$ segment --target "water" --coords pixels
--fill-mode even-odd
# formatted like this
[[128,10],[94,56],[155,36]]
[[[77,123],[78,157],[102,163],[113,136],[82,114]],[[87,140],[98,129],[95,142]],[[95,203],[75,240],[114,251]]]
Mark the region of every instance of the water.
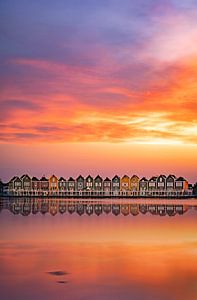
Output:
[[70,299],[108,299],[133,299],[137,300],[150,299],[197,299],[197,200],[166,200],[124,200],[100,201],[90,200],[80,201],[56,199],[22,199],[6,200],[0,199],[0,229],[1,233],[0,252],[0,298],[4,300],[19,299]]

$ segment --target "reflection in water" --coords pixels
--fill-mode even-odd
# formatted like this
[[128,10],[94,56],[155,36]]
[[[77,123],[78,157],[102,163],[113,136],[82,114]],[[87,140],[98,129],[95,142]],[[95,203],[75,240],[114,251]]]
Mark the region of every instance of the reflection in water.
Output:
[[123,299],[128,300],[132,299],[149,300],[153,299],[166,300],[192,300],[197,299],[197,251],[197,224],[196,220],[197,206],[194,201],[192,205],[159,202],[155,203],[148,202],[106,201],[80,201],[57,199],[34,199],[16,198],[14,199],[0,199],[0,228],[1,232],[0,251],[0,283],[1,299],[6,300],[65,299],[72,300],[99,299],[112,300]]
[[170,204],[148,204],[124,203],[115,203],[111,202],[103,203],[99,201],[80,201],[76,200],[72,201],[59,199],[41,199],[19,198],[13,199],[0,199],[0,210],[7,209],[14,214],[20,214],[24,216],[28,216],[30,214],[35,214],[40,213],[44,214],[49,213],[54,216],[58,213],[63,214],[67,212],[70,214],[76,213],[80,216],[85,214],[90,216],[94,214],[98,216],[102,214],[112,214],[116,216],[121,214],[125,216],[131,215],[136,216],[140,213],[143,214],[149,213],[153,215],[167,216],[174,216],[177,214],[182,215],[190,209],[192,209],[192,205],[184,205],[180,204],[176,205]]

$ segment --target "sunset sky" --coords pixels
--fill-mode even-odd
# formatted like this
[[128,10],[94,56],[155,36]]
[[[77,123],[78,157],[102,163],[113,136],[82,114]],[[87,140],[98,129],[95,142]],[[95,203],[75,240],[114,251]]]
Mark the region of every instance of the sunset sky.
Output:
[[0,177],[6,181],[13,175],[27,173],[38,176],[54,174],[65,176],[76,176],[80,173],[85,176],[89,173],[93,175],[111,176],[117,173],[121,176],[126,173],[130,175],[135,174],[147,176],[172,173],[186,177],[192,183],[197,180],[197,28],[197,2],[193,0],[62,0],[55,1],[48,0],[1,0],[0,5],[0,65]]

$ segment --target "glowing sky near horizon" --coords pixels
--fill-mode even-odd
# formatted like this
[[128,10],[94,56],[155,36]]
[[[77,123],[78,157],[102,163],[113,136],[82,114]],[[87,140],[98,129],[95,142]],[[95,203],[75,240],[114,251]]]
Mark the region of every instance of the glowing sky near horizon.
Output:
[[57,173],[65,176],[91,172],[109,175],[126,172],[149,176],[160,173],[173,173],[188,177],[193,183],[197,177],[197,104],[197,2],[190,0],[147,0],[123,0],[88,0],[46,1],[2,0],[0,4],[0,25],[1,29],[0,52],[0,109],[0,136],[1,166],[0,177],[7,180],[12,174],[27,172],[39,176],[45,173]]

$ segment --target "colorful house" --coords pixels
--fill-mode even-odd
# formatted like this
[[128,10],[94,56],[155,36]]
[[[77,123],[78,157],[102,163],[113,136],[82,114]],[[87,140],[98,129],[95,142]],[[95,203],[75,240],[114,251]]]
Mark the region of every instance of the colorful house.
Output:
[[67,187],[68,185],[68,191],[73,193],[75,190],[75,181],[71,176],[68,180]]
[[160,175],[159,177],[158,175],[157,182],[157,190],[160,191],[164,191],[166,187],[166,176],[164,175]]
[[127,193],[129,191],[130,187],[130,180],[129,176],[125,175],[121,178],[120,186],[120,190],[124,193]]
[[31,189],[31,179],[29,175],[25,174],[21,176],[22,186],[23,191],[24,195],[26,195],[30,193]]
[[174,175],[168,175],[166,179],[166,188],[167,192],[172,191],[175,189],[175,184],[176,176]]
[[99,175],[98,174],[94,180],[94,191],[99,192],[97,191],[101,192],[103,188],[103,180],[101,176]]
[[65,193],[67,189],[67,183],[65,178],[64,177],[60,177],[58,181],[58,189],[60,193]]
[[145,195],[148,190],[148,179],[147,181],[146,177],[144,177],[140,179],[139,184],[140,195]]
[[118,196],[120,192],[120,177],[117,175],[115,175],[112,179],[112,193],[114,196]]
[[49,191],[49,181],[45,176],[42,176],[41,180],[40,178],[40,187],[42,195],[47,195]]
[[133,194],[136,195],[136,194],[139,189],[139,177],[137,175],[133,175],[130,180],[130,189]]
[[148,187],[149,191],[155,191],[157,188],[157,178],[158,177],[154,176],[150,178],[148,182]]
[[40,191],[41,187],[41,183],[39,179],[38,178],[34,176],[34,178],[33,176],[31,181],[32,189],[32,194],[34,195],[38,195]]
[[15,195],[22,195],[23,190],[22,189],[22,180],[17,176],[16,176],[12,179],[13,181],[13,191]]
[[184,192],[184,191],[188,190],[188,181],[182,177],[178,177],[175,181],[175,187],[176,191],[180,192]]
[[87,191],[92,191],[93,189],[93,177],[89,175],[88,175],[85,180],[85,187]]
[[58,190],[58,178],[54,175],[52,175],[49,179],[49,189],[52,194],[57,192]]
[[103,182],[103,187],[104,195],[109,196],[111,193],[111,180],[107,177],[106,177]]
[[85,181],[83,176],[79,175],[76,180],[76,190],[79,192],[85,189]]

